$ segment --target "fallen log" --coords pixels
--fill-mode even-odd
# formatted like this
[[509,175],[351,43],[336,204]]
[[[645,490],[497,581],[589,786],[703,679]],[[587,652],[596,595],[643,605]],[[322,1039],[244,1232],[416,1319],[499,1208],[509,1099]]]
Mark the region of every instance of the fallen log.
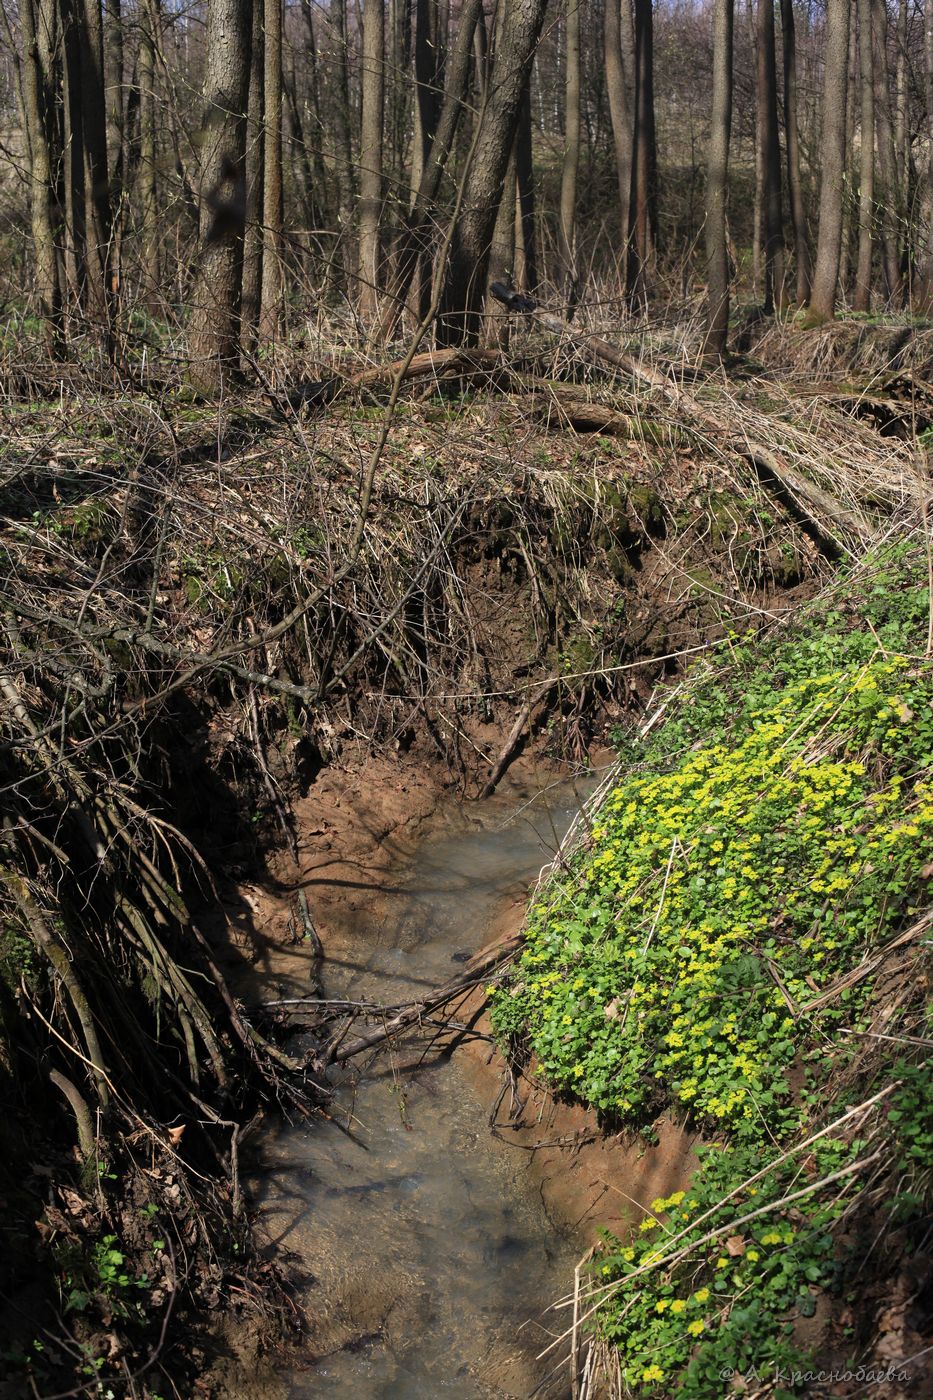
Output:
[[492,295],[513,313],[527,316],[554,334],[565,337],[659,393],[678,414],[685,427],[693,426],[720,443],[728,451],[746,460],[754,467],[766,489],[779,495],[785,507],[789,498],[795,505],[798,519],[825,557],[836,559],[849,552],[841,542],[827,532],[814,512],[821,509],[829,518],[860,538],[872,537],[874,533],[865,519],[846,509],[831,497],[782,463],[771,449],[735,433],[733,426],[678,385],[672,378],[613,346],[602,338],[575,328],[557,316],[539,307],[532,299],[496,282],[490,288]]

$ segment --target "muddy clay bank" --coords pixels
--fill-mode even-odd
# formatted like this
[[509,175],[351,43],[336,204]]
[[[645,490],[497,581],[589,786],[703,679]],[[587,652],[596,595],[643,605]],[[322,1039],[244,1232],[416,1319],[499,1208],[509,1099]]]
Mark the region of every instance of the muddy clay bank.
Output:
[[[564,1394],[565,1377],[534,1358],[564,1326],[563,1313],[545,1312],[572,1284],[574,1265],[605,1226],[619,1232],[641,1216],[640,1204],[680,1188],[690,1170],[692,1139],[670,1124],[660,1125],[656,1143],[603,1136],[592,1113],[556,1102],[527,1078],[515,1085],[490,1038],[481,987],[446,1013],[471,1032],[457,1036],[455,1053],[425,1053],[425,1041],[393,1047],[343,1080],[331,1120],[296,1129],[280,1124],[263,1133],[250,1184],[269,1251],[289,1268],[306,1323],[295,1355],[278,1357],[274,1370],[229,1395],[405,1395],[520,1396],[547,1382],[549,1395]],[[528,757],[515,764],[499,792],[482,804],[459,804],[423,766],[385,758],[322,773],[295,813],[300,836],[297,861],[279,856],[266,883],[240,887],[230,909],[228,958],[245,1001],[281,1002],[321,994],[389,1003],[444,981],[479,950],[510,938],[520,927],[530,886],[594,783]],[[304,925],[303,902],[325,951],[322,963]]]

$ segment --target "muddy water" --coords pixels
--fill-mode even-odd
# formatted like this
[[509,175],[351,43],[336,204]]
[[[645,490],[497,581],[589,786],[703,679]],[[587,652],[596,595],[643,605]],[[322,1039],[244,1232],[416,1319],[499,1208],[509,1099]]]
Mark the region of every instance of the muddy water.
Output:
[[[308,1317],[305,1363],[288,1378],[291,1397],[331,1395],[363,1400],[429,1400],[532,1395],[563,1396],[567,1383],[534,1358],[567,1316],[545,1311],[565,1291],[581,1246],[554,1230],[529,1173],[529,1153],[494,1139],[487,1124],[491,1104],[478,1102],[459,1057],[422,1056],[408,1047],[402,1056],[381,1055],[368,1070],[343,1077],[333,1122],[282,1130],[266,1150],[259,1192],[265,1230],[303,1279],[301,1300]],[[403,1001],[457,973],[457,964],[481,945],[492,921],[525,893],[568,825],[586,791],[564,785],[504,812],[501,800],[479,822],[454,817],[443,835],[425,841],[394,898],[359,930],[358,947],[338,965],[327,966],[325,995],[383,1002]]]

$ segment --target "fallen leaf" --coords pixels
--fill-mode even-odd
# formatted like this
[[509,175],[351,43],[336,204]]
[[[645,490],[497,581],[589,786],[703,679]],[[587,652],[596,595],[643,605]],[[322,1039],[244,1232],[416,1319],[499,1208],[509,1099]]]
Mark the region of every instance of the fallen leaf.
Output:
[[745,1237],[741,1235],[733,1235],[726,1239],[726,1248],[729,1255],[733,1257],[739,1257],[745,1254],[746,1248]]

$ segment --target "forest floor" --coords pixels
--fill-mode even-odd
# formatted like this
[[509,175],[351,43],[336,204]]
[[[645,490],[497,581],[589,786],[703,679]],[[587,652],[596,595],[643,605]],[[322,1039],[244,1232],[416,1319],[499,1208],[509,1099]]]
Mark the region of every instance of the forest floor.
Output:
[[[237,1155],[266,1112],[315,1112],[315,1086],[284,1059],[276,1020],[247,1026],[237,993],[239,968],[274,958],[278,976],[307,983],[308,950],[283,866],[303,847],[322,862],[397,859],[443,796],[475,801],[523,752],[577,765],[608,738],[621,744],[696,657],[739,668],[757,633],[786,618],[866,552],[907,533],[927,493],[925,447],[933,414],[931,333],[853,323],[818,332],[753,331],[729,374],[698,374],[670,326],[655,333],[644,360],[673,387],[635,382],[529,326],[499,363],[432,365],[405,384],[385,435],[390,373],[316,404],[298,373],[219,411],[150,376],[125,392],[81,377],[50,379],[8,351],[0,473],[4,582],[4,782],[15,797],[4,840],[2,1050],[5,1247],[0,1279],[6,1394],[248,1395],[242,1369],[219,1380],[218,1361],[247,1326],[258,1350],[300,1323],[274,1268],[252,1245]],[[103,1040],[111,1098],[89,1154],[48,1075],[49,1066],[93,1096],[81,1006],[48,971],[57,941],[70,950]],[[534,1042],[546,1071],[581,1106],[566,1110],[570,1134],[618,1127],[594,1077]],[[210,951],[199,939],[225,903],[236,937]],[[334,894],[323,921],[353,920],[366,891]],[[149,1040],[124,1059],[121,997]],[[208,990],[196,997],[175,970],[195,967]],[[363,516],[359,495],[374,461],[372,501]],[[608,1281],[624,1280],[624,1258],[608,1255]],[[87,857],[87,815],[105,856]],[[558,1182],[565,1167],[542,1157],[542,1171]]]

